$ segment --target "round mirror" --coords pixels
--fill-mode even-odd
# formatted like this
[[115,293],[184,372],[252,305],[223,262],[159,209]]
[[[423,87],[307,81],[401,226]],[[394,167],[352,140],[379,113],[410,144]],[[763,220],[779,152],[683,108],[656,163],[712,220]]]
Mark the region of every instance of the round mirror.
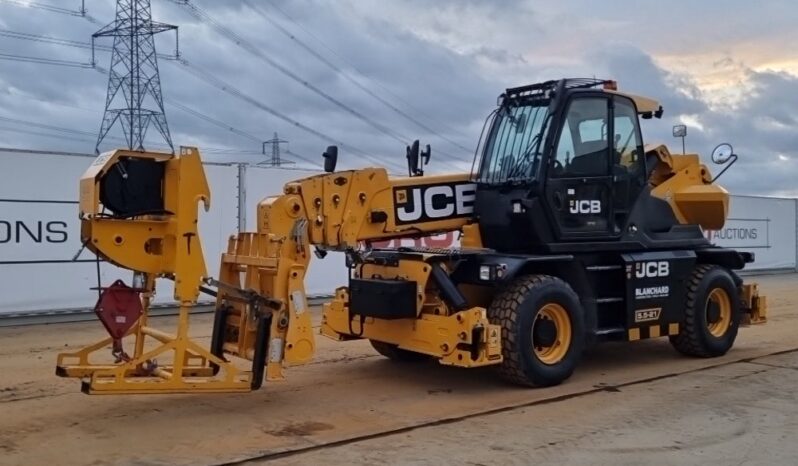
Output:
[[713,162],[717,164],[724,164],[730,160],[734,154],[732,146],[728,143],[720,143],[713,151],[711,157]]

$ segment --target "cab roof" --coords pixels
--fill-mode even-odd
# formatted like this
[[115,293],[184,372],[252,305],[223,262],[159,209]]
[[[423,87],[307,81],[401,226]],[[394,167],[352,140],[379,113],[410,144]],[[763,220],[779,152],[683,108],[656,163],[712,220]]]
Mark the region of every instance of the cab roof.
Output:
[[500,97],[500,101],[505,100],[548,98],[553,92],[577,89],[589,89],[600,88],[603,92],[621,95],[634,101],[641,118],[661,117],[663,110],[658,101],[650,98],[618,91],[616,81],[591,78],[567,78],[558,80],[553,80],[507,89]]

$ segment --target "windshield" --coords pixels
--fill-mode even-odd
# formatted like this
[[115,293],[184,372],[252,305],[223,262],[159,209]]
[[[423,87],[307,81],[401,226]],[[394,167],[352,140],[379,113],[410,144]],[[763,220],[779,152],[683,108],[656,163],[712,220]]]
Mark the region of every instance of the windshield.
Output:
[[541,100],[521,105],[503,105],[498,111],[484,149],[478,180],[485,183],[500,183],[508,181],[528,181],[534,178],[538,168],[542,145],[545,140],[548,126],[548,101]]

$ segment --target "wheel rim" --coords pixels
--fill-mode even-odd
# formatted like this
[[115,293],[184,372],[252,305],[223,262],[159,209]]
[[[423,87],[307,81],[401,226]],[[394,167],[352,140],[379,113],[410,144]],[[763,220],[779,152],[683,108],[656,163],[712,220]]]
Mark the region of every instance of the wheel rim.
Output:
[[[537,314],[532,329],[532,344],[535,355],[543,364],[552,365],[559,363],[566,355],[570,346],[571,340],[571,326],[568,314],[565,309],[560,304],[550,303],[543,306]],[[541,323],[541,321],[548,321],[554,325],[555,329],[553,340],[550,345],[546,346],[540,342],[535,342],[535,327]]]
[[[706,305],[707,321],[708,331],[715,337],[722,337],[726,332],[730,326],[731,322],[731,302],[729,297],[725,290],[715,287],[709,295]],[[709,322],[709,314],[711,305],[717,306],[719,311],[718,319],[714,322]]]

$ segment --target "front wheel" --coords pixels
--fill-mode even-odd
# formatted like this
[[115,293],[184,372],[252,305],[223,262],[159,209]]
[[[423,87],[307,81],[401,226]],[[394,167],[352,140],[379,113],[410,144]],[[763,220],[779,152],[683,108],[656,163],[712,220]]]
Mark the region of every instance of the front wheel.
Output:
[[695,269],[687,285],[687,297],[685,305],[685,313],[678,335],[669,337],[671,344],[680,352],[687,355],[701,357],[714,357],[723,355],[732,347],[737,335],[741,318],[741,309],[736,286],[731,274],[723,267],[708,265],[699,265]]
[[503,363],[499,366],[499,374],[505,379],[517,384],[536,387],[557,385],[571,376],[580,359],[585,342],[585,322],[584,313],[578,297],[571,287],[561,279],[546,275],[529,275],[518,278],[506,288],[497,294],[487,311],[490,322],[501,326]]

